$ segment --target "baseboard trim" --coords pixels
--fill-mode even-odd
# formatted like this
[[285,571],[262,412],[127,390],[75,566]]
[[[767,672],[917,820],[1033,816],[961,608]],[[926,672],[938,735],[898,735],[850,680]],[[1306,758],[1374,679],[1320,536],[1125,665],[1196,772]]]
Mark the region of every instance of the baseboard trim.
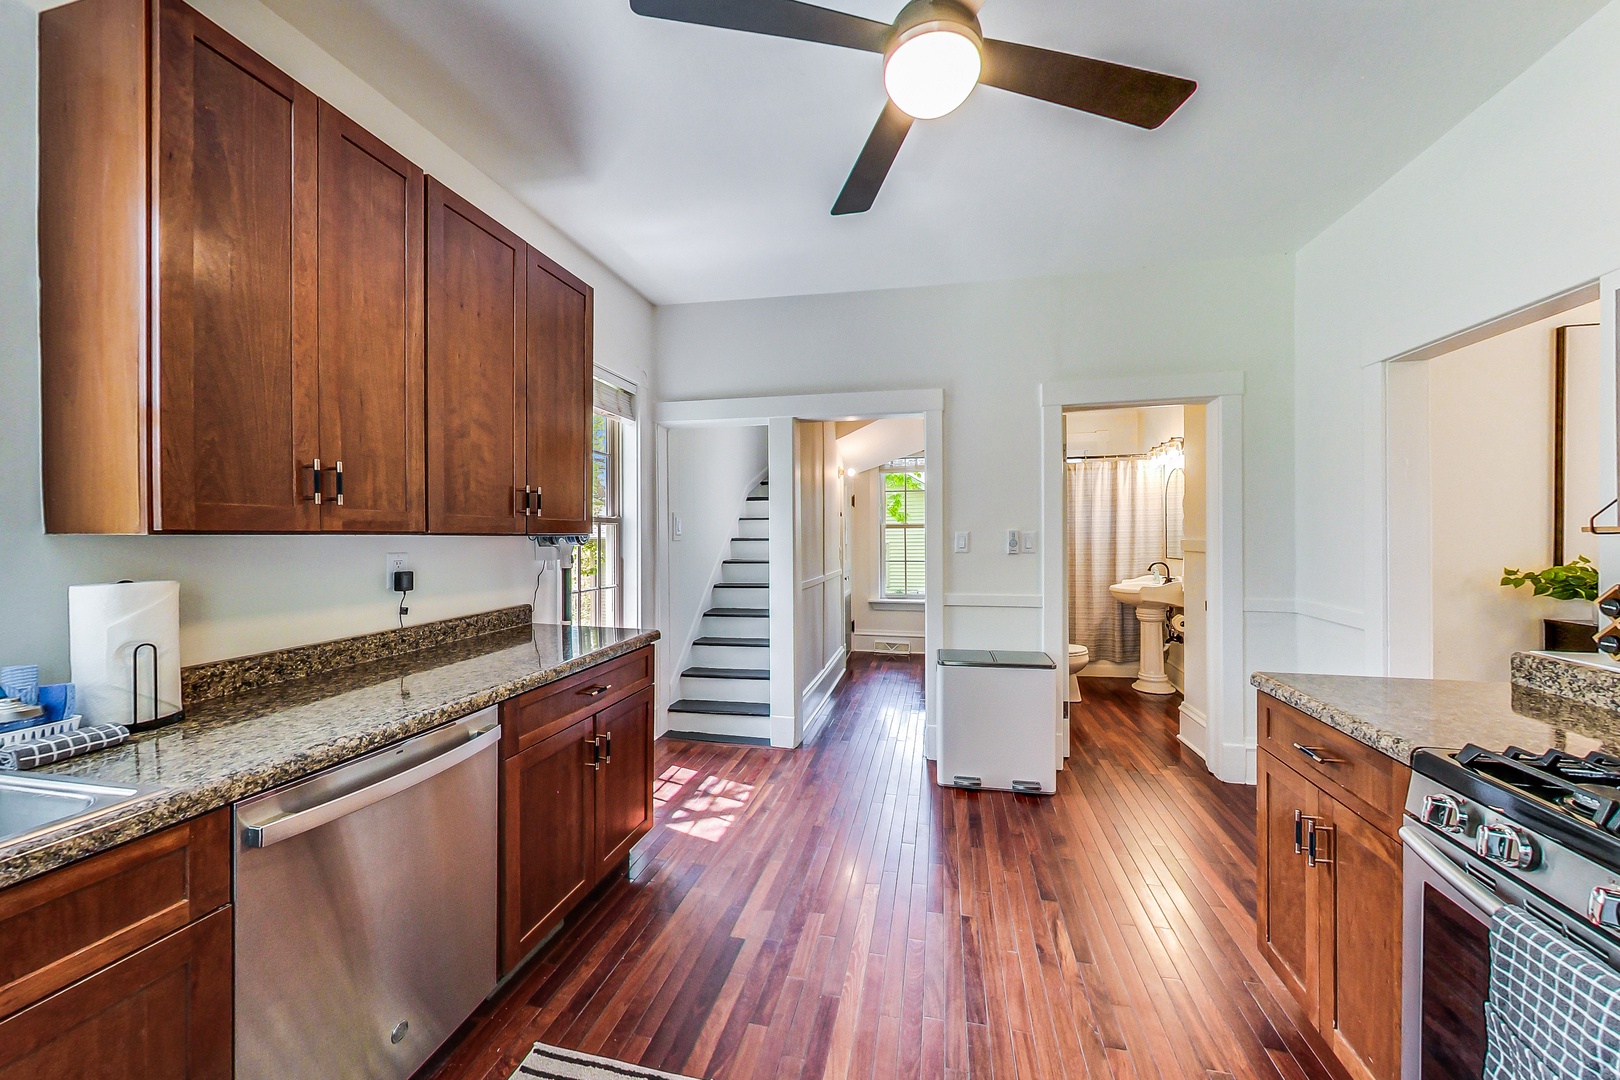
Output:
[[800,745],[814,737],[825,724],[830,714],[830,706],[833,691],[845,673],[847,654],[844,648],[840,647],[822,670],[806,689],[801,698],[801,716],[805,717],[801,728]]
[[1207,719],[1200,710],[1183,702],[1179,708],[1180,724],[1177,739],[1202,760],[1206,758],[1208,738]]

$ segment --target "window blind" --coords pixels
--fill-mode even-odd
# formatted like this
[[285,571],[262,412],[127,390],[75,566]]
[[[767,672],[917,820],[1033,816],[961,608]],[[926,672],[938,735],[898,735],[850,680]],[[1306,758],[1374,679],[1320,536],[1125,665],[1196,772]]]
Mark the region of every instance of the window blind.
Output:
[[630,421],[635,420],[635,392],[596,377],[593,388],[594,406],[596,411]]

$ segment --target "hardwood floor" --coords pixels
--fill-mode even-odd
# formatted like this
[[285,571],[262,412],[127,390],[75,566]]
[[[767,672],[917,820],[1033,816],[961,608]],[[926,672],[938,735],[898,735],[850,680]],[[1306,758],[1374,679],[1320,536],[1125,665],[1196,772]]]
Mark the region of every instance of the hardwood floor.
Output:
[[1254,942],[1254,789],[1216,782],[1175,740],[1175,700],[1146,699],[1122,680],[1090,679],[1072,727],[1072,756],[1054,798],[938,789],[922,756],[921,662],[858,656],[838,694],[833,718],[815,741],[795,752],[665,739],[658,744],[657,828],[638,847],[630,877],[607,885],[498,997],[469,1022],[432,1074],[439,1080],[505,1080],[537,1039],[700,1078],[861,1078],[1342,1077],[1298,1009],[1260,960]]

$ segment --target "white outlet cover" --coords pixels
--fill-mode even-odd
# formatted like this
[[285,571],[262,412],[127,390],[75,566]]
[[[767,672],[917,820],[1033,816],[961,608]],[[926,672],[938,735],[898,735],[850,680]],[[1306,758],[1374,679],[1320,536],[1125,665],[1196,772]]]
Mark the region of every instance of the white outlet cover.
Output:
[[1036,550],[1036,532],[1033,530],[1026,530],[1021,532],[1021,549],[1022,553],[1034,553]]
[[970,552],[971,535],[969,531],[956,531],[953,537],[953,553],[966,553]]
[[386,563],[385,586],[392,592],[395,571],[410,570],[409,559],[407,553],[388,553],[385,558]]

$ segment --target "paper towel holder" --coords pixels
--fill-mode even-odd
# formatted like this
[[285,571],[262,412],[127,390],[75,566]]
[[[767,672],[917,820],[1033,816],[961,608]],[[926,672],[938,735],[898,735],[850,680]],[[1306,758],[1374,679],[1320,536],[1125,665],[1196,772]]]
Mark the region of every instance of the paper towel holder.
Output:
[[[159,694],[159,649],[155,642],[146,641],[135,645],[131,658],[131,712],[129,722],[126,726],[132,731],[146,730],[166,725],[181,720],[184,711],[180,709],[165,716],[159,716],[160,703]],[[139,668],[142,651],[149,649],[151,656],[151,685],[152,719],[142,721],[139,717],[140,696],[139,683]]]

